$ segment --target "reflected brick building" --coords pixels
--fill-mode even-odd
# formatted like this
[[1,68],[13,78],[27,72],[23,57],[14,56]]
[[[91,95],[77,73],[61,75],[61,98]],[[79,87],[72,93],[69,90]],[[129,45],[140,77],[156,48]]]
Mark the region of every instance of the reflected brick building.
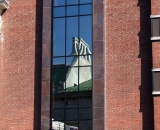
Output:
[[[160,0],[130,0],[126,1],[118,0],[93,0],[93,85],[92,98],[93,106],[92,121],[93,130],[112,130],[116,129],[121,130],[160,130],[160,112],[159,108],[160,104],[159,90],[158,79],[155,73],[159,73],[160,63],[160,53],[159,30],[154,30],[159,27],[158,21],[160,13]],[[20,0],[10,0],[10,7],[2,13],[2,27],[0,37],[0,130],[49,130],[51,126],[50,106],[51,66],[51,34],[52,28],[51,24],[52,14],[51,0],[34,0],[30,1]],[[85,98],[90,99],[84,94],[81,99]],[[72,96],[67,98],[73,100]],[[157,85],[153,91],[154,85]],[[57,95],[57,102],[59,100]]]

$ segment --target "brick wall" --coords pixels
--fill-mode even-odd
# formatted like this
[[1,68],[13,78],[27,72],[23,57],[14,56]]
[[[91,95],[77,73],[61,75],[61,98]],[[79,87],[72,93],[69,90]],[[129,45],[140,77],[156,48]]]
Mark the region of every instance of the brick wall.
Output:
[[40,70],[41,66],[41,33],[42,11],[41,7],[42,5],[42,1],[38,1],[38,5],[36,0],[29,1],[23,0],[10,0],[11,5],[7,11],[2,15],[3,25],[2,33],[0,37],[0,119],[0,130],[30,130],[35,129],[39,130],[40,124],[40,94],[41,88],[40,84],[41,72]]
[[106,47],[106,126],[107,130],[113,129],[126,130],[138,130],[142,129],[149,130],[154,129],[153,120],[153,101],[151,93],[152,91],[152,77],[151,73],[152,65],[152,48],[150,40],[150,0],[140,0],[136,1],[130,0],[126,1],[116,0],[107,0],[106,5],[107,9],[106,10]]

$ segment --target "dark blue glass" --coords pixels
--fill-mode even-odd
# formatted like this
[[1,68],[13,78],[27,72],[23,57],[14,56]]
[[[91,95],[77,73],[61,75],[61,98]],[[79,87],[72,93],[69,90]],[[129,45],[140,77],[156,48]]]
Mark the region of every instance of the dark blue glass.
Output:
[[89,3],[93,2],[91,1],[93,0],[80,0],[80,4]]
[[53,29],[54,33],[52,34],[54,34],[53,39],[53,56],[65,56],[65,19],[63,18],[55,18],[54,21]]
[[67,0],[67,5],[69,5],[78,4],[78,0]]
[[78,15],[78,6],[68,6],[67,9],[67,16]]
[[81,38],[86,42],[89,47],[89,49],[92,53],[92,23],[91,25],[92,21],[92,17],[90,16],[81,16],[80,19],[80,38]]
[[54,10],[54,17],[58,17],[65,16],[65,7],[55,7]]
[[63,57],[59,57],[61,58],[53,58],[53,65],[64,65],[65,63],[65,58]]
[[92,12],[92,8],[91,4],[87,5],[81,5],[80,8],[80,13],[81,15],[86,14],[91,14]]
[[78,17],[68,17],[66,23],[67,21],[66,34],[66,56],[74,55],[73,52],[74,54],[74,50],[72,50],[74,46],[74,41],[75,37],[78,38]]
[[60,6],[65,5],[65,0],[54,0],[54,6]]

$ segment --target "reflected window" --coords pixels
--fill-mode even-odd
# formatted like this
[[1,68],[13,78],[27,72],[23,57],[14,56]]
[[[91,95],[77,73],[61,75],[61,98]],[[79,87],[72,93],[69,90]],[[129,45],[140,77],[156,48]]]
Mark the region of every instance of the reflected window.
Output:
[[66,130],[64,129],[70,130],[74,129],[75,130],[92,130],[92,0],[54,0],[53,5],[53,19],[52,23],[53,27],[52,36],[52,67],[51,74],[52,72],[51,81],[51,90],[52,96],[51,102],[52,130]]

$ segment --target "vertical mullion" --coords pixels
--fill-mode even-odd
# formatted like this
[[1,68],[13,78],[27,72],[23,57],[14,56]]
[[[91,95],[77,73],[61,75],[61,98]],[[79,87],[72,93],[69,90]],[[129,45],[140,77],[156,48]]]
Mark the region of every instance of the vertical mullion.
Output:
[[52,118],[52,113],[53,109],[52,111],[53,99],[52,84],[52,79],[53,67],[52,63],[53,65],[52,61],[53,63],[53,43],[54,45],[53,40],[53,34],[54,30],[53,32],[54,20],[54,16],[53,15],[54,11],[53,13],[54,7],[54,1],[51,1],[51,55],[50,53],[51,57],[51,64],[50,62],[51,67],[49,68],[51,68],[50,75],[50,128],[48,129],[52,130],[52,120],[53,116]]
[[65,0],[65,106],[64,115],[65,113],[64,119],[65,117],[64,122],[64,130],[65,130],[66,122],[66,74],[67,70],[66,61],[66,39],[67,25],[66,27],[67,23],[67,16],[66,18],[67,12],[67,7],[66,9],[67,5],[66,7],[67,3],[67,0]]
[[[80,126],[79,123],[79,101],[80,103],[79,99],[80,95],[79,97],[79,77],[80,75],[79,72],[80,74],[79,70],[80,72],[79,67],[79,61],[80,63],[79,59],[80,61],[79,50],[79,45],[78,48],[78,130]],[[80,41],[80,0],[78,0],[78,44]]]

